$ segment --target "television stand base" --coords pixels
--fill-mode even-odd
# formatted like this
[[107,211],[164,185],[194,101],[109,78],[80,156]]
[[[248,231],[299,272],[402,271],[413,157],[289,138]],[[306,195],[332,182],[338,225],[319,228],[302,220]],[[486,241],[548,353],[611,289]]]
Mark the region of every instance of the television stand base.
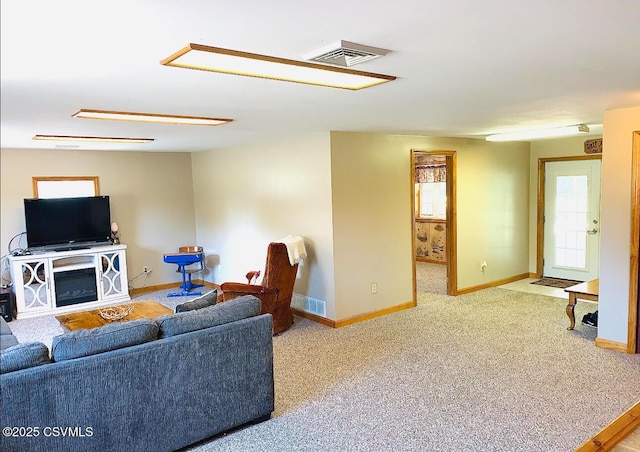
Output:
[[[126,245],[115,245],[93,246],[87,242],[80,244],[68,244],[53,250],[41,251],[32,255],[9,256],[14,291],[16,296],[17,312],[18,319],[65,312],[90,309],[118,302],[130,301],[126,262]],[[91,295],[83,294],[76,303],[69,304],[69,300],[76,296],[75,292],[81,289],[89,290]],[[68,281],[67,277],[79,277],[81,281]]]

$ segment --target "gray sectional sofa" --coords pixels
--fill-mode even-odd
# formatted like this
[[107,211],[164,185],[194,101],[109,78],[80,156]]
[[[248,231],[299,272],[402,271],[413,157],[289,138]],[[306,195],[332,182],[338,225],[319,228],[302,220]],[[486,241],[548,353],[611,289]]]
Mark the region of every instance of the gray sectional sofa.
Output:
[[[0,361],[1,381],[1,451],[174,451],[244,424],[269,419],[274,408],[272,321],[270,314],[260,315],[260,300],[247,296],[215,305],[162,317],[117,323],[93,330],[80,330],[54,338],[50,351],[41,343],[19,344],[3,349]],[[2,331],[10,333],[5,322]]]

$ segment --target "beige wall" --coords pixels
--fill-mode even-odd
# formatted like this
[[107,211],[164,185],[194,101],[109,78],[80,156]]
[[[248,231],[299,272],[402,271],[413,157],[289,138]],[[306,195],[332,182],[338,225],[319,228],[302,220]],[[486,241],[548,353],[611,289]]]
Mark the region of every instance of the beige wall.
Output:
[[[331,132],[331,150],[336,306],[336,320],[342,320],[365,313],[377,311],[413,300],[412,284],[411,229],[410,154],[398,137],[377,134]],[[371,283],[378,284],[378,293],[371,294]]]
[[598,337],[616,342],[627,343],[630,265],[631,181],[631,168],[633,133],[640,130],[640,107],[607,111],[604,116],[603,143],[602,180],[600,279]]
[[[341,320],[412,301],[412,272],[410,150],[457,150],[458,226],[458,288],[462,289],[491,282],[527,272],[528,254],[529,143],[491,143],[481,140],[361,133],[331,132],[331,147],[336,309],[336,319]],[[489,263],[485,273],[479,272],[482,259]],[[371,294],[372,282],[378,283],[378,294]]]
[[[0,153],[1,173],[1,248],[5,255],[10,238],[25,230],[23,203],[23,198],[33,197],[31,176],[99,176],[101,194],[110,196],[112,222],[116,221],[120,227],[122,243],[128,245],[127,260],[130,280],[142,271],[144,265],[150,266],[152,272],[147,281],[148,286],[180,280],[174,267],[163,262],[163,253],[176,250],[179,245],[194,243],[195,231],[191,168],[191,157],[189,153],[112,152],[101,151],[1,149]],[[129,284],[134,287],[141,287],[145,281],[143,276]],[[24,239],[21,246],[27,247]]]
[[537,209],[538,159],[543,158],[568,157],[571,156],[584,156],[584,142],[588,139],[602,138],[599,136],[579,137],[573,137],[550,139],[531,141],[530,168],[530,174],[529,221],[529,272],[535,273],[537,269]]
[[[458,189],[457,203],[458,233],[458,288],[462,289],[485,284],[511,277],[528,273],[528,217],[529,175],[529,143],[523,142],[493,143],[482,140],[462,140],[457,147],[458,157],[457,185]],[[484,272],[480,272],[480,262],[486,260],[488,265]]]
[[[290,233],[304,236],[310,256],[301,266],[295,292],[325,302],[327,319],[342,320],[412,301],[412,279],[410,149],[458,151],[458,289],[464,289],[528,272],[528,231],[529,143],[489,143],[483,140],[361,133],[332,132],[293,137],[285,141],[189,154],[58,151],[2,151],[2,247],[16,233],[24,229],[21,199],[31,195],[31,175],[99,175],[103,194],[111,195],[113,219],[121,225],[123,243],[129,244],[128,261],[131,277],[146,264],[154,270],[147,284],[152,285],[179,280],[172,267],[162,262],[162,254],[188,242],[205,246],[208,270],[205,277],[210,282],[241,281],[248,270],[263,270],[267,243]],[[17,175],[25,159],[33,162],[27,175]],[[378,283],[379,293],[371,295],[371,282]],[[485,273],[480,272],[480,260],[489,262]]]
[[300,266],[295,287],[295,293],[325,301],[327,318],[335,318],[333,279],[333,248],[331,202],[330,146],[328,132],[291,138],[285,141],[196,153],[192,155],[197,236],[199,244],[203,245],[208,255],[208,280],[217,283],[228,281],[242,281],[249,270],[264,270],[267,244],[289,234],[304,236],[308,257]]

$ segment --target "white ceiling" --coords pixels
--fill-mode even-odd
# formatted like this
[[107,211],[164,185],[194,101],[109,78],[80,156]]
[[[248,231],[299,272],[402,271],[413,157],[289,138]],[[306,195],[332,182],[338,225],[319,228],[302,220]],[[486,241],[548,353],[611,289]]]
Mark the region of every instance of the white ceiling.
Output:
[[[315,131],[366,131],[456,137],[483,137],[492,132],[576,124],[602,124],[604,110],[640,105],[640,0],[327,0],[312,2],[289,0],[182,0],[113,0],[106,2],[63,0],[1,0],[1,147],[54,149],[56,144],[31,140],[37,134],[156,138],[145,145],[81,144],[80,149],[172,151],[198,151],[274,140]],[[167,67],[158,63],[190,42],[298,60],[304,55],[341,39],[394,51],[388,55],[352,68],[396,76],[398,80],[360,91],[353,91]],[[77,119],[70,117],[80,108],[230,118],[235,122],[217,127],[168,125]],[[592,132],[601,133],[601,127],[592,127]]]

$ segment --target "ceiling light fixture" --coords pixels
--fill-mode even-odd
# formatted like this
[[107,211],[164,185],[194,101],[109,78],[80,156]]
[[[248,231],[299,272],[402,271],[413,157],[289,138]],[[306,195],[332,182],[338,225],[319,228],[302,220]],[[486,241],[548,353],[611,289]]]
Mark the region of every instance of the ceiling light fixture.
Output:
[[123,112],[109,111],[82,109],[71,116],[77,118],[92,119],[115,120],[162,123],[190,125],[201,125],[214,126],[224,124],[233,121],[232,119],[201,117],[172,115],[145,113]]
[[545,129],[532,130],[519,132],[495,134],[486,137],[486,141],[519,141],[538,138],[548,138],[566,136],[589,132],[589,127],[583,124],[569,126]]
[[38,134],[31,139],[35,140],[54,141],[77,142],[104,142],[134,144],[144,144],[155,140],[151,138],[131,138],[109,137],[100,137],[78,136],[50,135],[42,135]]
[[262,78],[354,90],[370,87],[397,79],[396,77],[313,63],[293,60],[191,43],[167,58],[161,61],[162,65],[230,74]]

